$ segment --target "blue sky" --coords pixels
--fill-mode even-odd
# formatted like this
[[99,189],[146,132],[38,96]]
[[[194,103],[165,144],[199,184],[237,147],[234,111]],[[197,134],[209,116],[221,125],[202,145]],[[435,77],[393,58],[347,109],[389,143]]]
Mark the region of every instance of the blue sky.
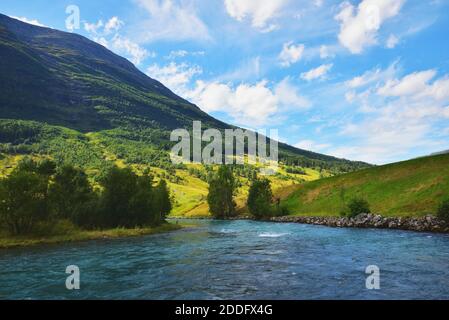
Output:
[[281,140],[301,148],[345,158],[380,164],[412,158],[449,148],[449,0],[422,1],[414,0],[310,0],[119,0],[95,1],[1,0],[0,12],[29,22],[67,31],[67,6],[76,5],[80,11],[80,28],[71,31],[84,35],[132,61],[141,70],[221,120],[252,129],[278,129]]

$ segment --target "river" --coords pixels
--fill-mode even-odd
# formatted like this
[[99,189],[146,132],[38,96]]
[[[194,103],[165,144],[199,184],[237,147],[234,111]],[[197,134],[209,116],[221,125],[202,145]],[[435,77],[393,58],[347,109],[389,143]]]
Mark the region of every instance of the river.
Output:
[[[248,221],[226,221],[194,220],[186,222],[197,226],[170,233],[114,240],[103,240],[66,244],[25,248],[0,251],[0,298],[7,299],[449,299],[449,236],[445,235],[392,230],[356,229],[342,229],[290,223],[275,223]],[[80,270],[80,290],[67,290],[65,286],[66,275],[65,270],[68,265],[77,265]],[[368,265],[376,265],[379,269],[380,289],[368,290],[365,283],[368,276],[365,272]]]

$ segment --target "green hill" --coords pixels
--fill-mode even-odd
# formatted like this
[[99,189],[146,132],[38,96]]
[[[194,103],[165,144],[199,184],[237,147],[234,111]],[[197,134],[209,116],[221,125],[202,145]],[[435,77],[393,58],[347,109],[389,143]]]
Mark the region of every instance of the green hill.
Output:
[[359,197],[365,198],[370,204],[372,211],[387,216],[420,216],[430,213],[435,213],[438,204],[444,199],[449,198],[449,154],[445,154],[421,158],[367,169],[351,173],[319,180],[295,186],[295,190],[282,201],[294,215],[315,215],[319,216],[338,215],[352,198]]
[[[211,169],[200,165],[172,165],[168,153],[173,144],[169,140],[170,131],[176,128],[192,129],[192,121],[202,121],[204,129],[212,127],[221,130],[234,127],[211,117],[197,106],[176,95],[162,84],[138,70],[133,64],[102,46],[79,35],[31,25],[0,14],[0,177],[8,175],[21,159],[26,156],[36,159],[50,158],[58,164],[66,163],[85,168],[93,184],[105,169],[113,165],[130,166],[138,173],[150,168],[157,179],[166,179],[175,197],[174,214],[207,215],[208,211],[205,201],[207,193],[207,177]],[[346,160],[295,148],[279,142],[280,172],[271,178],[275,189],[310,180],[369,167],[366,163]],[[257,169],[242,165],[237,171],[241,185],[238,196],[243,198],[248,186],[248,178]]]
[[[79,35],[27,24],[0,14],[0,119],[31,120],[72,129],[82,133],[108,131],[108,136],[113,135],[116,142],[140,141],[166,151],[170,149],[169,133],[176,128],[191,129],[193,120],[203,121],[203,128],[213,127],[221,130],[234,127],[211,117],[197,106],[176,95],[162,84],[141,72],[129,61],[113,53],[104,47]],[[369,166],[368,164],[340,159],[299,149],[280,143],[279,157],[292,164],[309,167],[319,167],[332,170],[337,173],[351,171]]]

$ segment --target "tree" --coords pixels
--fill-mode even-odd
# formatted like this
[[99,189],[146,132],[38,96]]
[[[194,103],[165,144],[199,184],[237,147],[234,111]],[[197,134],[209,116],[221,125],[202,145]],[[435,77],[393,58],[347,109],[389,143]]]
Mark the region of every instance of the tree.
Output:
[[170,192],[167,185],[166,181],[162,179],[156,187],[155,190],[156,204],[157,210],[159,214],[161,219],[164,220],[169,213],[171,212],[172,208],[172,204],[170,196]]
[[[168,208],[157,205],[158,194],[156,188],[152,187],[153,181],[153,176],[147,173],[142,176],[138,176],[129,168],[121,169],[113,166],[105,175],[101,182],[103,188],[103,192],[101,196],[101,207],[103,222],[103,226],[110,227],[133,227],[149,225],[158,225],[161,221],[161,212]],[[161,199],[165,198],[161,195]]]
[[447,222],[449,222],[449,199],[442,201],[438,208],[437,213],[438,218],[439,218]]
[[[78,219],[78,215],[84,215],[89,204],[89,211],[93,209],[90,202],[94,200],[95,195],[84,171],[69,165],[65,165],[57,170],[52,183],[50,187],[49,194],[53,211],[58,218],[65,218],[70,219],[76,223]],[[94,214],[94,212],[89,213]]]
[[101,198],[101,207],[103,214],[102,224],[106,227],[116,227],[120,226],[125,227],[129,226],[134,227],[134,219],[131,218],[132,213],[130,213],[130,201],[137,191],[137,177],[130,168],[121,169],[117,167],[112,167],[105,175],[101,182],[103,188],[103,192]]
[[267,216],[271,215],[272,210],[271,206],[271,202],[273,197],[270,180],[266,179],[254,179],[250,187],[247,201],[247,205],[250,213],[257,218],[262,218],[263,216]]
[[231,167],[224,165],[219,167],[219,169],[216,175],[211,178],[209,184],[209,193],[207,197],[207,200],[211,214],[216,218],[226,218],[231,216],[235,214],[235,203],[233,199],[236,187],[234,175]]
[[46,220],[47,216],[47,199],[48,177],[24,170],[19,169],[15,169],[9,177],[0,181],[0,218],[11,234],[18,235],[30,233],[39,222]]

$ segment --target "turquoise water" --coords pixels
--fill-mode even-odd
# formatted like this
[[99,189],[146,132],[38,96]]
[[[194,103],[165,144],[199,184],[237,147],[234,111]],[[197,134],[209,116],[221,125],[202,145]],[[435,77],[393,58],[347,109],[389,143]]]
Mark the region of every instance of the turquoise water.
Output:
[[[281,224],[247,221],[193,221],[199,226],[170,233],[129,239],[108,240],[0,251],[0,298],[15,299],[87,299],[91,298],[134,299],[440,299],[449,299],[449,236],[433,234],[386,230],[338,229],[316,226],[293,224]],[[81,290],[70,291],[65,288],[65,270],[67,265],[78,265],[81,273]],[[380,269],[380,290],[367,290],[365,286],[365,268],[369,265],[377,265]]]

